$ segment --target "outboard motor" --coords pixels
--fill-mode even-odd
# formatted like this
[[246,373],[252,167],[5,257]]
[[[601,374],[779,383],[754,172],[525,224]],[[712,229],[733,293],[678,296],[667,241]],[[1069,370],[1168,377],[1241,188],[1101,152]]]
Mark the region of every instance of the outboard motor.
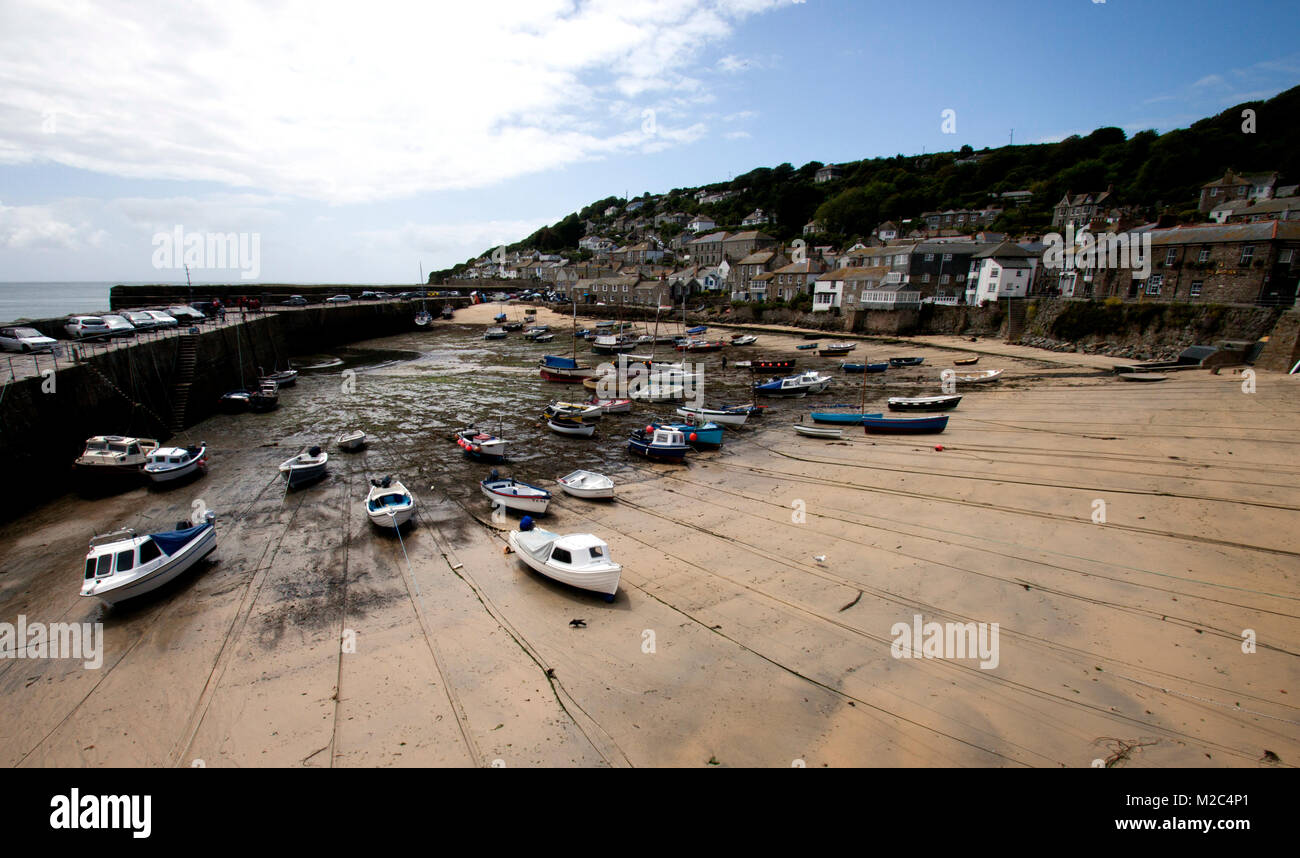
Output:
[[316,458],[320,456],[321,452],[321,448],[318,446],[313,446],[309,448],[308,452],[311,457]]
[[495,480],[499,479],[499,475],[498,470],[494,468],[490,470],[489,477],[490,480]]

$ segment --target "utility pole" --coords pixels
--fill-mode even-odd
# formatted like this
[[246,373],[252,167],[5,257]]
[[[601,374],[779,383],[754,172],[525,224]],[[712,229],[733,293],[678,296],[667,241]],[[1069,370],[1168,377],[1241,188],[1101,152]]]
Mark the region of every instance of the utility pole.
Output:
[[1012,128],[1010,132],[1010,138],[1009,145],[1014,145],[1014,128]]

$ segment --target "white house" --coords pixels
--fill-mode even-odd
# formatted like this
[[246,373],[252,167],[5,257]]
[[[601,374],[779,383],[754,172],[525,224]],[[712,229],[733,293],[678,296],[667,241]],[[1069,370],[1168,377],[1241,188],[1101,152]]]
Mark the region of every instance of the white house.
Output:
[[996,246],[973,254],[971,259],[966,288],[966,303],[978,305],[1004,298],[1025,298],[1031,290],[1039,259],[1029,251],[1007,241]]
[[716,224],[711,218],[701,215],[696,217],[688,224],[687,228],[693,232],[698,233],[716,229]]
[[752,226],[765,224],[769,223],[770,218],[759,208],[750,213],[746,218],[742,220],[741,226]]

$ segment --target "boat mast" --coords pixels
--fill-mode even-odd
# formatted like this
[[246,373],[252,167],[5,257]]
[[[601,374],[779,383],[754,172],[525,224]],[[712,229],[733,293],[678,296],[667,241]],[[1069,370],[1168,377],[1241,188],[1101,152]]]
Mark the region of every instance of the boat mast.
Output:
[[859,415],[865,413],[865,398],[867,369],[866,364],[869,363],[869,359],[864,355],[863,378],[861,388],[861,395],[860,400]]

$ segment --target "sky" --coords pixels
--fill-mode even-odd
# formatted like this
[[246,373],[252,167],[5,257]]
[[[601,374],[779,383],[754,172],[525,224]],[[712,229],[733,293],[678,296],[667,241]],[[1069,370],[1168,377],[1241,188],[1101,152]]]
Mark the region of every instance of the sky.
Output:
[[[186,241],[196,282],[407,283],[529,233],[599,199],[724,181],[757,167],[821,162],[1058,140],[1102,126],[1168,131],[1246,100],[1264,99],[1300,83],[1300,19],[1293,0],[987,0],[888,0],[565,0],[336,4],[325,2],[0,0],[0,281],[183,281]],[[222,257],[204,239],[233,235],[240,250]],[[950,109],[956,133],[943,130]]]

